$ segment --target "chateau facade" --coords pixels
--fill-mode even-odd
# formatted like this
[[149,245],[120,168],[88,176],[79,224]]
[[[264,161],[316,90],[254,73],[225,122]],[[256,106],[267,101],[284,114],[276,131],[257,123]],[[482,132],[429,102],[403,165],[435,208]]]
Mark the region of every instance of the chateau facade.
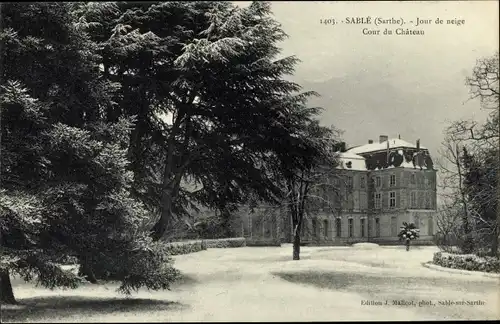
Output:
[[[342,245],[363,242],[370,242],[382,244],[392,244],[400,242],[397,235],[403,222],[413,222],[420,230],[420,238],[416,244],[431,243],[436,230],[435,221],[437,193],[436,188],[436,173],[429,151],[417,141],[413,144],[397,138],[390,138],[381,134],[377,142],[370,140],[364,145],[345,149],[344,143],[339,151],[339,164],[335,170],[325,170],[323,179],[311,194],[317,202],[308,205],[302,229],[301,243],[308,245]],[[249,242],[254,244],[291,243],[293,233],[290,216],[285,208],[279,209],[262,207],[260,212],[250,215],[244,232]]]

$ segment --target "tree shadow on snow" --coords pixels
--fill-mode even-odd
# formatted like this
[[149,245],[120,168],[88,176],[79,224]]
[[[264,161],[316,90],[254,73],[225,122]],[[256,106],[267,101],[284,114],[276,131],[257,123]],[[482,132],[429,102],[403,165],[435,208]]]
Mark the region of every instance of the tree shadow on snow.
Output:
[[309,285],[325,289],[370,293],[374,294],[386,291],[389,292],[399,287],[406,289],[413,288],[417,289],[422,286],[443,287],[441,288],[454,287],[457,291],[468,292],[481,292],[487,290],[491,285],[491,281],[485,281],[467,277],[465,276],[461,279],[454,278],[432,277],[409,277],[391,276],[371,274],[364,274],[344,272],[318,271],[304,271],[298,272],[288,271],[286,272],[273,272],[272,274],[284,280],[292,283]]
[[190,307],[182,303],[150,299],[130,298],[96,298],[77,296],[47,296],[41,297],[24,298],[19,300],[19,305],[12,306],[2,305],[1,318],[1,322],[21,322],[43,320],[50,322],[50,319],[79,316],[83,322],[89,316],[104,314],[135,312],[164,311],[184,309]]

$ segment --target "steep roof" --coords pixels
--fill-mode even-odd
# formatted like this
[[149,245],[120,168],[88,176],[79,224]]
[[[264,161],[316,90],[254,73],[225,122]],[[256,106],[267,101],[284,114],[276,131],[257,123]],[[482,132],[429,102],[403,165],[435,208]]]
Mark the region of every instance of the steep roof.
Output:
[[352,170],[363,171],[367,171],[366,167],[365,158],[359,155],[355,154],[351,152],[338,152],[339,156],[339,162],[340,162],[337,168],[340,169]]
[[[416,145],[400,139],[396,138],[394,139],[390,139],[381,143],[377,143],[367,144],[351,148],[346,151],[356,154],[361,154],[371,152],[386,150],[387,148],[387,142],[389,142],[389,149],[402,148],[416,148]],[[420,149],[426,149],[426,147],[420,146]]]

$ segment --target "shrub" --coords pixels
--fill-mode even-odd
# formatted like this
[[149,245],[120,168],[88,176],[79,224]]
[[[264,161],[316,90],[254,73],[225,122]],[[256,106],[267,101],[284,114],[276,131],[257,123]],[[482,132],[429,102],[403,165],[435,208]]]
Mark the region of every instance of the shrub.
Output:
[[167,252],[168,250],[169,255],[173,256],[174,255],[180,255],[192,253],[208,249],[207,248],[203,241],[188,241],[186,242],[176,242],[168,243]]
[[176,242],[168,243],[168,251],[170,255],[176,255],[187,254],[197,252],[204,250],[208,248],[234,248],[246,246],[246,238],[225,238],[223,239],[199,240],[194,241]]
[[222,239],[206,240],[204,241],[206,245],[207,248],[233,248],[242,247],[246,246],[246,239],[244,238],[224,238],[226,239]]
[[473,271],[478,271],[500,273],[500,260],[496,258],[487,256],[483,257],[478,256],[473,254],[455,254],[443,252],[438,252],[434,254],[433,263],[440,266],[455,269],[459,269]]

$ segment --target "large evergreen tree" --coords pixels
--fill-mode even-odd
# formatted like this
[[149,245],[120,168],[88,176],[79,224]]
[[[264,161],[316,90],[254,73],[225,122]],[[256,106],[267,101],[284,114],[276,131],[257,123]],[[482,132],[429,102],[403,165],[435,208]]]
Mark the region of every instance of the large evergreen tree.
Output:
[[[305,157],[314,159],[320,152],[305,139],[304,127],[317,115],[318,109],[306,109],[306,100],[312,93],[298,94],[300,87],[296,84],[285,80],[284,76],[293,72],[297,59],[293,57],[279,57],[279,44],[286,36],[276,21],[271,17],[270,4],[265,2],[254,2],[246,8],[240,8],[228,2],[167,2],[142,4],[134,3],[80,4],[74,12],[82,23],[87,25],[100,49],[103,78],[123,85],[116,98],[118,106],[109,108],[108,118],[135,116],[137,121],[131,135],[130,157],[135,178],[135,193],[150,207],[158,211],[159,219],[153,229],[153,238],[158,239],[165,236],[174,221],[184,214],[190,201],[220,210],[226,216],[236,204],[244,202],[252,195],[269,202],[277,202],[284,192],[264,169],[265,165],[280,161],[287,161],[286,167],[299,168]],[[181,184],[186,180],[190,180],[201,188],[194,193],[186,191]]]
[[77,21],[72,13],[75,5],[66,3],[11,3],[2,5],[1,19],[3,26],[0,36],[2,50],[1,125],[1,189],[0,194],[1,272],[2,302],[15,302],[9,277],[13,271],[27,280],[35,280],[48,287],[64,286],[75,287],[82,278],[61,269],[56,261],[71,254],[80,260],[82,275],[95,282],[94,269],[106,265],[106,270],[122,282],[120,289],[127,293],[142,286],[155,289],[166,289],[176,275],[161,243],[153,243],[148,233],[141,231],[142,224],[148,215],[144,206],[129,195],[134,174],[127,170],[130,133],[133,124],[126,118],[110,119],[107,113],[118,106],[115,101],[119,85],[103,78],[98,74],[100,57],[96,55],[97,47],[89,38],[83,29],[85,22]]

